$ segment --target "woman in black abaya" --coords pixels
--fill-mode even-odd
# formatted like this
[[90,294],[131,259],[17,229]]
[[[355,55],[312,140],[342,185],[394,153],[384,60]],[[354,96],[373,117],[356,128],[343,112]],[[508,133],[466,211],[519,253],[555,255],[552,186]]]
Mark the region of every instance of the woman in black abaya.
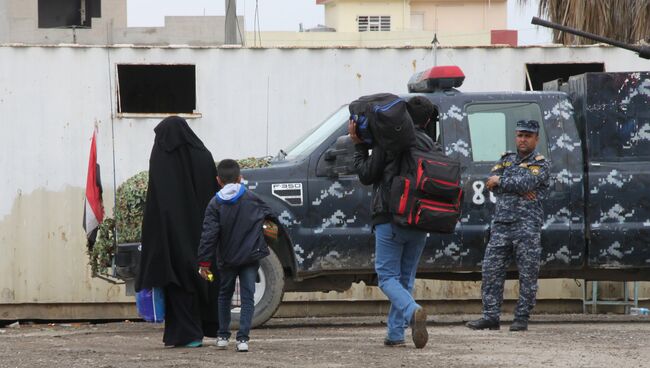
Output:
[[136,290],[161,286],[165,292],[165,325],[163,341],[166,346],[200,346],[204,336],[216,337],[218,326],[217,299],[218,291],[218,277],[210,284],[198,275],[197,250],[201,236],[203,216],[208,203],[217,191],[216,168],[212,155],[190,128],[185,120],[176,116],[169,116],[155,127],[155,141],[150,157],[149,180],[142,230],[142,248],[140,268],[136,283]]

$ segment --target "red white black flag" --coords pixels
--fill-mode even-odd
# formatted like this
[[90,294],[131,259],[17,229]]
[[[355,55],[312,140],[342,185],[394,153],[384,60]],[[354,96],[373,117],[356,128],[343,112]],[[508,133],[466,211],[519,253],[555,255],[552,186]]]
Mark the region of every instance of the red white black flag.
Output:
[[87,177],[85,198],[84,219],[83,226],[86,232],[89,247],[93,246],[95,242],[99,224],[103,221],[104,211],[102,200],[102,189],[100,175],[100,167],[97,163],[96,134],[96,129],[93,134],[91,143]]

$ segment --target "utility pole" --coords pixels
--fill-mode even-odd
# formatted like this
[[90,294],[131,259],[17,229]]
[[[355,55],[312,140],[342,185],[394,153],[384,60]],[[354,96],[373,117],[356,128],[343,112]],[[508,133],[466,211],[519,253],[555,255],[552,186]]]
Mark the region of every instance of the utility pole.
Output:
[[226,15],[225,20],[225,37],[224,44],[229,45],[240,44],[237,39],[238,28],[237,25],[236,4],[236,0],[225,0]]

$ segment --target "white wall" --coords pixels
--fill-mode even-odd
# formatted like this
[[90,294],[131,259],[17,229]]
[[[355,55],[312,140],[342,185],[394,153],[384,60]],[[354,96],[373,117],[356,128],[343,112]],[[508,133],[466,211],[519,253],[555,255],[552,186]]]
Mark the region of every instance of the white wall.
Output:
[[[188,122],[217,159],[228,157],[238,158],[273,154],[316,124],[336,107],[361,95],[377,92],[406,92],[406,82],[414,71],[424,69],[432,63],[430,49],[270,49],[50,47],[0,46],[0,246],[0,304],[27,303],[70,303],[128,301],[121,288],[90,278],[85,251],[85,239],[81,224],[89,145],[94,122],[99,126],[99,154],[107,209],[112,207],[113,176],[111,126],[111,111],[115,110],[115,72],[117,63],[189,63],[197,65],[197,109],[203,116]],[[608,71],[648,69],[648,64],[629,52],[610,48],[584,47],[580,48],[470,48],[440,49],[438,64],[459,64],[467,76],[463,91],[520,90],[524,88],[524,66],[526,62],[605,62]],[[146,169],[154,135],[152,130],[161,118],[141,119],[113,119],[115,132],[116,176],[118,185],[133,174]],[[266,139],[267,120],[270,131],[268,143]]]

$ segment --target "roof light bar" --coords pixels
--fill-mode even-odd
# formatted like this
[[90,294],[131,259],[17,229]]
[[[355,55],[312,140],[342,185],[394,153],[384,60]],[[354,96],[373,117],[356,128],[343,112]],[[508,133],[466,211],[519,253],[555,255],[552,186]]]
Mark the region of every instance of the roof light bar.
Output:
[[437,66],[415,74],[410,79],[408,83],[408,90],[410,93],[419,92],[433,92],[437,90],[442,90],[460,87],[465,79],[465,76],[461,69],[457,66]]

